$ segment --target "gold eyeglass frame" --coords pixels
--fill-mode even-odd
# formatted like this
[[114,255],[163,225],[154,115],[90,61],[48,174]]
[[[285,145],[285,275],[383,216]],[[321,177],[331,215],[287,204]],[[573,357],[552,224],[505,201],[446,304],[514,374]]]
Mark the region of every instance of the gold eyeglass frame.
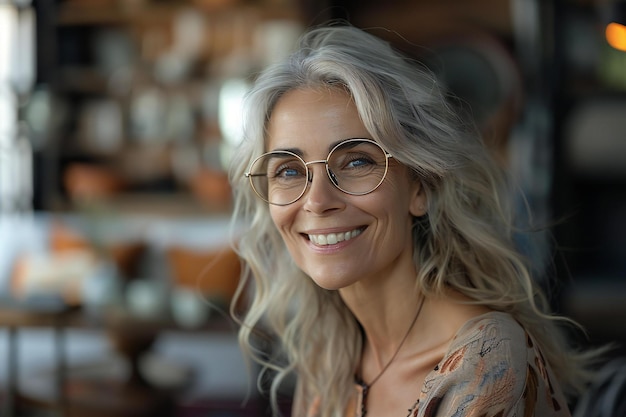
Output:
[[[356,196],[369,194],[377,189],[382,184],[386,177],[389,167],[389,159],[394,157],[389,153],[377,142],[371,139],[363,138],[349,138],[338,143],[330,150],[326,158],[322,160],[315,160],[307,162],[301,157],[293,152],[289,151],[273,151],[267,152],[257,157],[253,160],[244,176],[248,178],[250,185],[257,196],[269,204],[280,206],[286,206],[294,203],[303,197],[313,179],[313,173],[309,170],[309,165],[321,163],[325,165],[327,175],[331,183],[339,190],[347,194]],[[333,152],[338,148],[350,142],[364,142],[373,144],[380,148],[385,156],[385,170],[378,184],[372,189],[366,192],[352,192],[342,189],[338,184],[334,174],[330,168],[328,162]],[[253,182],[253,178],[259,176],[267,176],[267,174],[254,174],[250,171],[257,161],[266,156],[273,154],[288,154],[298,159],[305,166],[305,173],[307,180],[301,193],[290,202],[280,204],[271,202],[260,194],[255,187]]]

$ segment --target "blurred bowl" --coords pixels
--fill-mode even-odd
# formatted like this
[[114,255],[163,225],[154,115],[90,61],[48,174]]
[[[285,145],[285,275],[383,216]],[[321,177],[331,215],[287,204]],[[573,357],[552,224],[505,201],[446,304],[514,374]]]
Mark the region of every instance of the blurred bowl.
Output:
[[94,200],[105,199],[117,194],[125,188],[125,180],[111,169],[106,167],[93,164],[83,163],[72,163],[66,168],[63,179],[65,187],[72,200],[77,201]]
[[228,208],[232,202],[232,190],[229,182],[227,173],[215,169],[201,168],[189,179],[189,186],[194,196],[205,205],[211,208]]

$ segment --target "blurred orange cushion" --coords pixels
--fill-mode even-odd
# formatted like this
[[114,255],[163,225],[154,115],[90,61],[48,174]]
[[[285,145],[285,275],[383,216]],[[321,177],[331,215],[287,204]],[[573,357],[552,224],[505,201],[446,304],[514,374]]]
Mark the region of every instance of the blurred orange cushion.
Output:
[[207,296],[229,303],[233,297],[238,285],[241,266],[238,255],[230,248],[223,248],[212,250],[197,250],[181,247],[170,247],[167,252],[167,256],[170,263],[175,284],[198,291]]

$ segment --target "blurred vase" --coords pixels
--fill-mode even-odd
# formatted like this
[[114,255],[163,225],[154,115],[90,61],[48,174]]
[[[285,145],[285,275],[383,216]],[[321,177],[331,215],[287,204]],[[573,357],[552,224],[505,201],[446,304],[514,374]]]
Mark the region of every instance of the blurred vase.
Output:
[[91,276],[85,278],[82,291],[82,305],[86,312],[97,315],[101,313],[106,309],[120,304],[122,301],[122,291],[123,287],[116,267],[114,263],[101,260]]
[[207,301],[204,300],[199,292],[189,288],[179,287],[172,292],[171,303],[171,310],[174,321],[180,326],[184,328],[195,328],[199,327],[205,323],[209,317],[210,313],[210,307]]
[[129,282],[126,288],[126,302],[128,311],[133,315],[140,318],[151,319],[163,318],[166,314],[168,305],[168,292],[165,286],[160,283],[153,280],[145,279],[139,279]]

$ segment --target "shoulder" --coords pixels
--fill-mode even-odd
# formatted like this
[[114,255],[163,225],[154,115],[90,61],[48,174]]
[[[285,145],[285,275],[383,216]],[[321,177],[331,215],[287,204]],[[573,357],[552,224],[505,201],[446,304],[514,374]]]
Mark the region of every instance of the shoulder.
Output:
[[522,326],[508,314],[499,312],[490,312],[471,319],[460,328],[454,337],[445,356],[431,375],[435,378],[440,378],[447,375],[469,380],[480,376],[482,385],[487,385],[492,380],[504,380],[511,390],[515,390],[518,381],[523,382],[528,362],[528,337]]
[[529,342],[528,335],[519,323],[510,314],[493,311],[476,317],[469,320],[458,330],[451,343],[446,355],[450,360],[460,355],[467,359],[487,358],[493,361],[498,360],[506,360],[510,366],[516,365],[525,366],[527,361],[527,346]]
[[[490,415],[569,416],[565,403],[557,410],[551,405],[543,392],[552,388],[540,353],[531,338],[521,325],[510,314],[499,312],[490,312],[471,319],[458,330],[442,360],[426,378],[420,400],[420,408],[423,416],[446,415],[464,415],[485,413]],[[537,371],[537,364],[542,364],[541,370]]]

